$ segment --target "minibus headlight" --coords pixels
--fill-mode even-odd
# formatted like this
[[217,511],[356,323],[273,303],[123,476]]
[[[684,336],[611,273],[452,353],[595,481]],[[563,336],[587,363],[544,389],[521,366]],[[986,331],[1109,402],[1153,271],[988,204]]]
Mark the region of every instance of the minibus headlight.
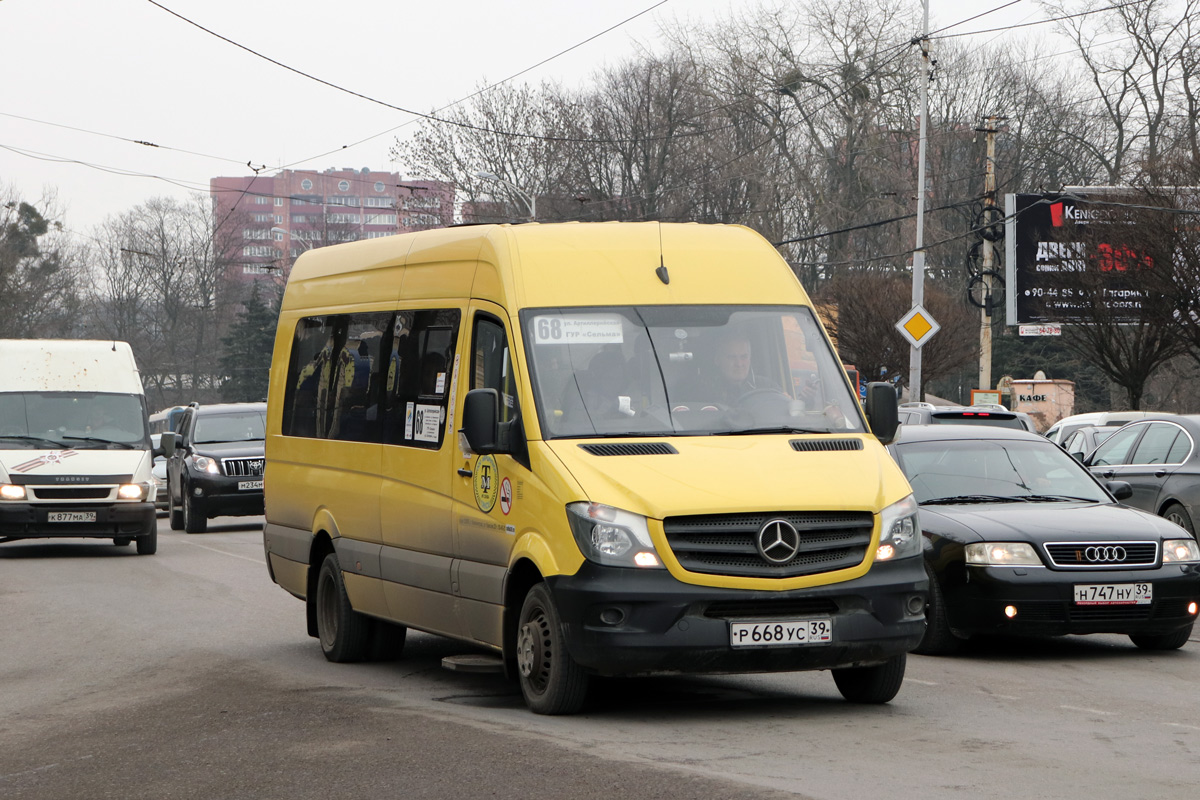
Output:
[[1167,540],[1163,542],[1163,563],[1186,563],[1200,561],[1200,547],[1194,539],[1189,538],[1183,539]]
[[132,500],[143,500],[148,494],[149,488],[148,484],[143,483],[141,484],[124,484],[119,486],[117,492],[119,499]]
[[968,544],[965,548],[965,559],[967,564],[993,566],[1041,566],[1042,562],[1031,544],[1020,542],[984,542]]
[[880,541],[876,554],[876,561],[894,560],[921,554],[921,532],[918,516],[918,506],[911,494],[903,499],[885,508],[881,513],[881,532]]
[[25,487],[18,485],[12,485],[6,484],[0,486],[0,499],[7,500],[24,500],[26,497]]
[[567,505],[568,520],[573,534],[582,553],[588,560],[608,566],[652,568],[664,568],[650,537],[646,517],[596,503],[578,502]]
[[194,455],[189,458],[193,466],[197,471],[212,474],[220,474],[220,470],[218,462],[215,459],[205,456]]

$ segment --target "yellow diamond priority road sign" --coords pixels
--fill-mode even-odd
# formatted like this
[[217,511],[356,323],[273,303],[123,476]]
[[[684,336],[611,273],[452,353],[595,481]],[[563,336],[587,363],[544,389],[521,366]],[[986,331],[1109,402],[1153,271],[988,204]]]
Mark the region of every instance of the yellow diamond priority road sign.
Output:
[[919,304],[915,306],[898,321],[895,326],[900,333],[908,340],[913,347],[920,348],[940,330],[940,326],[927,311]]

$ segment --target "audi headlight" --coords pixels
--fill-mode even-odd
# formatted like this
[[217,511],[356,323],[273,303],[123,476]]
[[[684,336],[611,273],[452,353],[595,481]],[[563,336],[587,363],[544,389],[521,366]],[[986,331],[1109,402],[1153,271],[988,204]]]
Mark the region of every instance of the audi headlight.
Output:
[[141,500],[145,499],[149,491],[149,485],[144,482],[139,484],[124,484],[119,486],[117,492],[118,498],[128,500]]
[[24,500],[26,496],[25,486],[5,484],[0,486],[0,499],[7,500]]
[[918,516],[918,505],[911,494],[900,501],[885,508],[881,513],[881,533],[880,542],[876,552],[876,561],[888,561],[921,554],[921,532]]
[[657,568],[664,568],[650,537],[646,517],[608,506],[589,502],[578,502],[566,505],[570,526],[580,550],[588,560],[607,566]]
[[1031,544],[1019,542],[1006,543],[1000,542],[969,543],[965,548],[965,559],[967,564],[991,566],[1041,566],[1042,562]]
[[1183,539],[1167,540],[1163,542],[1163,563],[1189,563],[1200,562],[1200,546],[1193,538]]
[[220,474],[220,469],[217,460],[206,456],[193,455],[189,457],[193,467],[198,471],[213,474]]

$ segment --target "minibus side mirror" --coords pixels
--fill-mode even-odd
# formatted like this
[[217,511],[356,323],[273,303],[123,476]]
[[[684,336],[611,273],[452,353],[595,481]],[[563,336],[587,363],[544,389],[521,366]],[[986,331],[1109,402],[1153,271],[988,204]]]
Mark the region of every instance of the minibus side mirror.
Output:
[[884,382],[872,382],[868,384],[865,408],[868,423],[872,432],[882,444],[889,444],[894,438],[899,425],[897,392],[891,384]]
[[160,443],[160,447],[155,451],[154,455],[162,454],[165,458],[171,458],[176,450],[177,440],[177,432],[165,432],[161,434]]
[[479,454],[487,454],[497,452],[499,445],[499,392],[494,389],[476,389],[468,392],[465,399],[463,418],[463,432],[472,451]]

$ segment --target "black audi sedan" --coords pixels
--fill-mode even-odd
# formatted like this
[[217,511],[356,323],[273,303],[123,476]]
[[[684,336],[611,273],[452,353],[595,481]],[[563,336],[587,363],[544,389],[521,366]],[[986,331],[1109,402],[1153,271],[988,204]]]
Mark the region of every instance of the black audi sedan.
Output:
[[1196,515],[1200,510],[1200,424],[1200,415],[1163,415],[1132,422],[1120,428],[1097,447],[1084,461],[1098,480],[1121,480],[1132,485],[1132,496],[1127,500],[1128,505],[1159,515],[1182,527],[1192,536],[1196,535]]
[[1136,646],[1157,651],[1183,647],[1191,632],[1200,601],[1200,545],[1181,528],[1154,515],[1125,506],[1116,501],[1129,496],[1130,486],[1119,480],[1103,484],[1058,446],[1035,434],[997,427],[949,426],[905,426],[889,448],[911,484],[920,509],[926,568],[930,578],[926,633],[916,653],[950,653],[971,635],[1004,633],[1049,635],[1111,633],[1128,635]]
[[208,518],[231,515],[258,515],[264,512],[263,483],[266,403],[240,403],[201,405],[194,403],[187,407],[179,422],[177,431],[163,433],[161,439],[167,459],[168,508],[171,528],[192,533],[206,532]]

